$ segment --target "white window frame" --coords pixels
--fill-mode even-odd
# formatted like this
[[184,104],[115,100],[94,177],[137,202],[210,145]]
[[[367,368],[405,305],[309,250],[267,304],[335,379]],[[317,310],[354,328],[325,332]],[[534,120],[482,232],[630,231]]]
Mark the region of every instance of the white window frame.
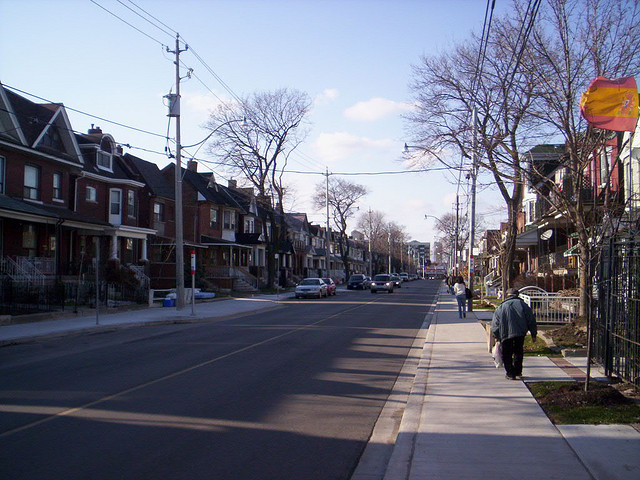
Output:
[[209,226],[213,228],[217,227],[218,219],[218,209],[215,207],[210,207],[210,215]]
[[[122,220],[123,206],[123,194],[122,189],[116,188],[110,188],[109,191],[109,222],[113,224],[121,224]],[[118,198],[118,202],[114,202],[113,199],[114,194],[117,194]],[[114,206],[117,206],[118,211],[114,213]]]
[[154,202],[153,213],[154,222],[163,223],[165,222],[166,210],[165,204],[163,203],[158,202]]
[[62,194],[62,173],[58,172],[54,172],[52,176],[52,199],[55,201],[63,201]]
[[136,194],[135,190],[128,190],[127,193],[127,213],[128,217],[133,218],[137,217],[136,216]]
[[[224,210],[223,215],[223,229],[228,230],[235,230],[236,226],[236,215],[235,211],[228,210]],[[227,219],[228,216],[228,221]]]
[[246,217],[244,221],[244,233],[251,234],[255,233],[255,219],[251,217]]
[[[25,199],[36,200],[40,200],[41,193],[40,189],[41,180],[40,182],[41,171],[41,167],[34,165],[24,165],[24,180],[23,195]],[[35,178],[28,178],[28,172],[32,172],[35,173]],[[34,180],[33,184],[26,182],[30,182]]]
[[100,169],[106,170],[112,172],[112,168],[113,156],[112,154],[101,150],[96,151],[96,166]]
[[92,186],[88,185],[86,186],[85,197],[86,201],[90,202],[97,203],[97,189]]

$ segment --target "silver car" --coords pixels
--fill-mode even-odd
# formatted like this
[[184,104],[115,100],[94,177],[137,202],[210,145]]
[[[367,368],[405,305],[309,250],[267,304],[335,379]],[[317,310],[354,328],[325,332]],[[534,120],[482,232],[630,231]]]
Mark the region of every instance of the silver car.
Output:
[[386,274],[379,274],[374,277],[371,283],[371,288],[370,286],[371,293],[376,293],[380,290],[384,290],[388,293],[392,293],[395,285],[390,275]]
[[295,298],[308,297],[315,297],[319,298],[328,296],[327,284],[323,280],[319,278],[305,278],[296,286],[295,293]]

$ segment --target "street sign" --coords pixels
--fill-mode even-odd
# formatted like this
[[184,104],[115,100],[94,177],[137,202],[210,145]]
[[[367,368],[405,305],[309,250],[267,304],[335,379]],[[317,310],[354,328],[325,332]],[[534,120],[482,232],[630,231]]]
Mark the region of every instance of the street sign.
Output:
[[196,259],[195,252],[193,249],[191,252],[191,275],[194,275],[196,270]]

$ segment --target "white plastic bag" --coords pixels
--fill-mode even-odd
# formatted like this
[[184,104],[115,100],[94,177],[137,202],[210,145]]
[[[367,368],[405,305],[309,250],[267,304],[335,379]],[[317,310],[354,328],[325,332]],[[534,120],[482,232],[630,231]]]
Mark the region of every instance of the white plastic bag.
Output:
[[496,342],[492,350],[492,354],[496,368],[499,368],[503,366],[502,353],[501,344],[500,342]]

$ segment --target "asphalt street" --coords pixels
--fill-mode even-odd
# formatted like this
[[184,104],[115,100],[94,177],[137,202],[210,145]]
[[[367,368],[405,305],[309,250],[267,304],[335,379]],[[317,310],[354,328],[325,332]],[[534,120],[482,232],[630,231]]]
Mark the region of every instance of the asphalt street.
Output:
[[160,325],[42,340],[0,348],[0,478],[15,479],[306,479],[350,479],[441,283],[426,280],[409,283],[392,294],[372,294],[367,291],[339,292],[337,296],[318,300],[286,300],[284,308],[241,317],[177,325]]

